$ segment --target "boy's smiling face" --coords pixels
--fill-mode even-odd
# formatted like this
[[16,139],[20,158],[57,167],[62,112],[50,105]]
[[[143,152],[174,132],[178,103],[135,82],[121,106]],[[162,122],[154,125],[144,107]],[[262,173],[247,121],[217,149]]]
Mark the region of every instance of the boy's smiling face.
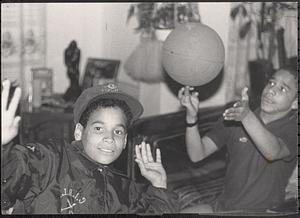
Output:
[[85,153],[92,159],[97,162],[103,164],[109,164],[116,160],[120,155],[122,151],[126,146],[127,133],[126,124],[126,117],[123,111],[118,107],[108,107],[104,108],[99,108],[92,112],[88,120],[85,129],[81,124],[77,123],[75,130],[75,140],[81,140],[84,148]]
[[297,82],[294,76],[289,72],[285,70],[278,70],[272,77],[264,89],[262,94],[261,103],[261,108],[265,113],[270,114],[275,114],[283,116],[293,109],[297,109]]

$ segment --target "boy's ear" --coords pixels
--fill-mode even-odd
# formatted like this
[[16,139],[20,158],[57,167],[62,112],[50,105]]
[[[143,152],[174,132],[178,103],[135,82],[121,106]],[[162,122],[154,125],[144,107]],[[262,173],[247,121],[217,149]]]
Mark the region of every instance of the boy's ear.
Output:
[[82,135],[83,127],[80,123],[77,123],[75,127],[74,133],[74,137],[76,141],[81,140]]
[[126,134],[124,143],[123,148],[124,150],[126,148],[127,142],[127,134]]
[[296,98],[292,103],[292,104],[291,108],[295,110],[296,109],[298,109],[298,98]]

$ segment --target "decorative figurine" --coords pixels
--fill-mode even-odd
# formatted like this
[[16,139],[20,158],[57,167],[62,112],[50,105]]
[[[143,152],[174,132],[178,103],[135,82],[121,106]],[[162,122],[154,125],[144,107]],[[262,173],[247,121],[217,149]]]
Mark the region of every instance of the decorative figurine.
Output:
[[77,46],[76,40],[72,40],[69,45],[65,50],[64,54],[65,64],[67,68],[67,74],[70,80],[70,85],[63,97],[65,101],[70,102],[74,102],[81,93],[81,88],[79,84],[79,68],[80,54],[80,50]]

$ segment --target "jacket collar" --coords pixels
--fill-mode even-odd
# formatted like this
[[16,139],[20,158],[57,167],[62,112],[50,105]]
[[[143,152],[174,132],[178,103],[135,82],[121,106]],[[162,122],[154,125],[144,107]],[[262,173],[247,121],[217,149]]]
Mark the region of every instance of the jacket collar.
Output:
[[91,172],[93,172],[96,170],[102,169],[105,172],[121,175],[125,175],[116,169],[111,165],[105,165],[97,162],[92,159],[85,153],[83,148],[82,141],[80,140],[77,141],[73,141],[71,144],[71,148],[74,152],[78,154],[78,155],[75,156],[79,159],[76,162],[76,160],[72,160],[73,163],[77,162],[79,160],[79,161],[84,167],[86,169]]

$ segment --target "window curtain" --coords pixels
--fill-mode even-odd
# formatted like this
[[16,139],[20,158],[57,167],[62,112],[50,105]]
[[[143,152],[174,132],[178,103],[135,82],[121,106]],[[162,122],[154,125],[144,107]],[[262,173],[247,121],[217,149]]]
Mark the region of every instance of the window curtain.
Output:
[[[231,12],[237,5],[242,4],[250,15],[251,13],[251,18],[254,22],[253,22],[249,31],[245,37],[241,40],[239,33],[240,29],[249,21],[249,17],[242,16],[244,11],[240,10],[235,19],[230,19],[229,34],[228,36],[229,40],[228,44],[227,61],[224,69],[228,72],[228,77],[225,78],[228,90],[228,95],[226,95],[226,102],[230,102],[240,96],[242,88],[246,86],[250,87],[250,79],[248,63],[251,61],[261,59],[267,59],[269,46],[268,41],[269,33],[267,32],[262,34],[262,40],[264,47],[261,51],[259,48],[259,41],[257,35],[257,30],[255,22],[256,21],[260,19],[260,13],[262,2],[249,2],[245,3],[241,2],[233,2],[231,5]],[[286,57],[288,58],[297,56],[297,38],[298,34],[297,25],[298,24],[297,17],[298,10],[280,10],[276,17],[275,30],[282,28],[284,29],[284,41]],[[278,44],[275,36],[274,54],[272,57],[272,63],[275,70],[279,67],[278,54]],[[293,7],[297,8],[297,2],[291,3]]]
[[38,67],[44,67],[46,63],[46,4],[42,3],[5,3],[1,5],[1,80],[6,78],[16,82],[21,86],[23,93],[23,97],[26,97],[30,91],[31,83],[31,68]]

